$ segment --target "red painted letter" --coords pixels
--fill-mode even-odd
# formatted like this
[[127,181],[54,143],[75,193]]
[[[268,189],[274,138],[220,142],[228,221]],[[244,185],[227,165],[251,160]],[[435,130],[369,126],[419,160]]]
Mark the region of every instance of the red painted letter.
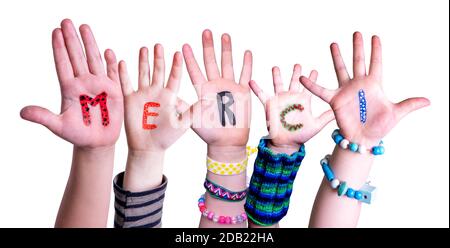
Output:
[[157,128],[157,125],[155,124],[148,124],[148,116],[153,116],[155,117],[159,115],[158,113],[154,112],[150,112],[149,113],[148,108],[152,107],[155,108],[160,107],[160,104],[155,102],[148,102],[144,105],[143,118],[143,128],[149,130]]
[[107,102],[106,100],[107,96],[106,92],[102,92],[102,93],[98,95],[94,98],[92,98],[87,95],[81,95],[79,99],[82,111],[83,119],[84,124],[88,126],[91,124],[90,113],[90,109],[88,105],[89,104],[95,107],[98,103],[100,106],[102,118],[102,125],[105,126],[109,125],[109,115],[107,107]]

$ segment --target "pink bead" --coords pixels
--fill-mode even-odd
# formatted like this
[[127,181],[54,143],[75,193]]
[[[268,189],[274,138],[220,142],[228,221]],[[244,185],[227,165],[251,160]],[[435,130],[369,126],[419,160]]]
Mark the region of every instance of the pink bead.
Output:
[[224,216],[220,216],[219,219],[219,223],[221,224],[225,224],[225,217]]
[[200,208],[200,212],[203,212],[201,213],[205,212],[206,208],[205,206],[201,206]]
[[231,224],[231,217],[227,216],[229,217],[226,217],[225,223],[227,224]]
[[210,220],[212,220],[214,216],[214,212],[209,212],[208,216],[206,217]]
[[201,202],[197,205],[200,207],[205,206],[205,203]]
[[241,215],[243,219],[243,221],[246,221],[247,220],[247,216],[246,213],[245,213],[241,214]]

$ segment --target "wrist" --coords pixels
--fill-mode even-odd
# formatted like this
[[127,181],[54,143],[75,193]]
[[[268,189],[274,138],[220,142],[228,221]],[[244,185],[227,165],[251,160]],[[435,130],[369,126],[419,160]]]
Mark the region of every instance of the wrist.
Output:
[[239,162],[247,158],[246,146],[220,146],[208,145],[207,150],[207,156],[212,159],[216,161],[223,162]]
[[273,140],[270,140],[267,145],[267,147],[271,149],[274,154],[278,154],[282,153],[290,155],[298,151],[301,145],[292,145],[276,144],[271,141]]
[[163,151],[129,150],[126,168],[123,185],[124,189],[134,192],[138,192],[152,189],[157,187],[162,184],[163,176],[163,165],[165,152]]
[[340,131],[344,138],[348,140],[350,142],[359,144],[363,145],[368,148],[375,146],[377,146],[380,142],[382,138],[370,137],[362,132],[362,130],[360,130],[356,132],[352,131],[340,130]]

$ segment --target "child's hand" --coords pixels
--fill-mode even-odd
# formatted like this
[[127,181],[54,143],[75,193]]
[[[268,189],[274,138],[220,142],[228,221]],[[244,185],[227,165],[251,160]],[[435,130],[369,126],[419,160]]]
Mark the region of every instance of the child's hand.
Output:
[[[125,109],[125,127],[127,135],[128,144],[130,151],[149,151],[156,152],[165,150],[172,144],[190,127],[189,106],[177,97],[180,82],[182,67],[182,57],[180,52],[176,52],[173,58],[172,68],[166,85],[164,88],[165,72],[165,64],[163,51],[163,47],[157,43],[154,48],[154,66],[152,79],[150,79],[150,72],[147,48],[141,48],[139,56],[139,72],[138,91],[133,91],[132,85],[129,79],[125,63],[122,60],[119,64],[119,73],[124,97]],[[186,111],[189,111],[185,114],[180,114]]]
[[393,103],[388,100],[382,89],[382,77],[381,46],[380,39],[376,36],[372,36],[372,50],[370,66],[368,75],[366,72],[362,35],[357,32],[354,34],[353,47],[353,78],[350,77],[346,69],[337,44],[331,44],[331,51],[339,85],[339,89],[331,90],[323,88],[311,80],[305,77],[301,77],[302,84],[314,94],[329,103],[334,112],[337,123],[344,137],[352,141],[374,146],[378,144],[383,137],[405,116],[411,112],[429,105],[429,100],[425,98],[410,98],[398,103]]
[[193,129],[209,146],[234,146],[245,147],[248,141],[250,120],[251,116],[251,102],[249,86],[248,84],[251,78],[252,68],[252,55],[250,51],[246,51],[244,57],[244,61],[239,83],[235,81],[232,56],[231,37],[227,34],[222,35],[222,45],[221,74],[216,61],[212,34],[210,30],[205,30],[202,37],[203,45],[203,55],[207,78],[204,77],[194,57],[191,47],[186,44],[183,48],[183,52],[189,74],[198,96],[201,103],[201,109],[194,110],[196,114],[201,110],[201,115],[194,114]]
[[[297,64],[294,67],[289,89],[288,91],[284,91],[280,71],[278,67],[274,67],[272,71],[275,96],[271,97],[265,94],[255,81],[250,81],[250,87],[265,107],[269,133],[271,143],[275,146],[288,146],[295,147],[307,141],[317,134],[324,126],[334,119],[333,112],[329,110],[325,112],[319,117],[313,117],[311,110],[311,98],[312,94],[306,89],[300,90],[300,84],[299,80],[301,73],[301,66]],[[318,74],[316,71],[312,71],[309,78],[312,82],[316,81]]]
[[90,148],[114,145],[119,136],[123,117],[123,103],[117,71],[117,64],[115,56],[112,50],[105,50],[106,71],[94,37],[88,25],[79,26],[84,48],[84,52],[72,22],[66,19],[62,21],[61,26],[53,31],[52,39],[54,58],[61,89],[61,113],[57,115],[44,108],[36,106],[28,106],[22,109],[21,115],[24,119],[44,125],[55,134],[79,147],[85,147]]

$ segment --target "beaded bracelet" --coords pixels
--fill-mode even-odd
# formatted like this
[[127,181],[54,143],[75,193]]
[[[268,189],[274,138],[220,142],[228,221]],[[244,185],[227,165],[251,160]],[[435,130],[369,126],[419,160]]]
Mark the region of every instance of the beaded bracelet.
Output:
[[243,191],[238,192],[234,192],[227,189],[212,182],[207,178],[206,177],[204,184],[204,186],[208,193],[213,197],[220,200],[236,202],[241,201],[245,199],[247,195],[247,189]]
[[339,129],[336,129],[332,134],[332,138],[336,144],[340,146],[343,149],[347,149],[353,152],[357,152],[361,154],[366,154],[364,153],[368,152],[374,155],[383,155],[385,151],[383,144],[383,141],[380,141],[379,145],[377,146],[372,147],[371,149],[367,149],[364,145],[359,145],[355,143],[351,142],[350,142],[342,136],[342,135],[339,131]]
[[373,192],[377,188],[372,186],[367,183],[359,190],[355,190],[349,187],[345,181],[340,182],[337,178],[335,178],[334,174],[329,165],[329,161],[330,155],[326,155],[320,162],[321,166],[326,178],[330,183],[330,184],[333,189],[337,189],[338,196],[342,196],[345,195],[349,198],[358,200],[365,203],[370,204],[373,198]]
[[247,156],[243,161],[236,163],[231,163],[219,162],[212,159],[208,157],[206,162],[208,171],[218,175],[226,175],[224,176],[232,175],[236,175],[240,174],[246,170],[248,162],[248,156],[252,155],[253,153],[257,152],[257,148],[251,147],[249,146],[245,149],[247,149]]
[[245,212],[239,215],[231,217],[232,216],[226,216],[216,215],[213,211],[209,211],[206,207],[205,202],[205,195],[203,195],[199,198],[198,202],[198,206],[200,211],[202,215],[203,216],[209,220],[220,224],[237,224],[245,222],[247,219],[247,215]]

